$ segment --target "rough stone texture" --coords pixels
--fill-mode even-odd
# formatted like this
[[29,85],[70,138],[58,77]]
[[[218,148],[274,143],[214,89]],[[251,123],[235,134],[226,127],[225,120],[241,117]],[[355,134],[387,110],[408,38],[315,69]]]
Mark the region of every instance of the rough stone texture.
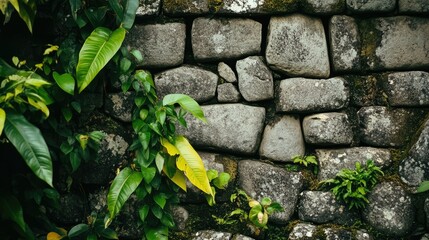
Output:
[[352,232],[349,231],[344,229],[331,228],[327,227],[329,228],[324,228],[323,231],[326,240],[354,240]]
[[399,8],[399,12],[402,13],[428,13],[429,11],[429,5],[427,0],[399,0],[398,2]]
[[356,106],[362,107],[363,106],[369,106],[378,105],[379,92],[380,92],[378,84],[378,80],[377,76],[373,75],[363,76],[349,75],[344,77],[347,79],[350,85],[350,104]]
[[154,24],[142,25],[135,25],[127,36],[124,45],[132,49],[137,49],[141,51],[144,60],[141,64],[142,67],[155,68],[163,68],[176,66],[182,64],[184,59],[186,31],[186,25],[183,23],[175,23]]
[[219,102],[224,103],[230,102],[231,103],[238,102],[241,98],[240,92],[238,91],[236,86],[231,83],[226,83],[218,85],[217,90],[217,98]]
[[404,16],[379,18],[362,21],[359,29],[363,37],[362,52],[365,58],[367,66],[372,70],[399,69],[406,69],[421,68],[429,66],[429,37],[429,18],[423,18]]
[[305,13],[314,14],[326,15],[331,14],[338,14],[343,12],[345,8],[345,0],[326,0],[322,1],[318,0],[305,0],[301,2],[302,6],[303,9]]
[[405,144],[409,135],[409,131],[415,126],[410,126],[412,122],[411,122],[415,116],[411,110],[402,108],[394,109],[389,109],[383,106],[373,106],[369,107],[363,107],[358,111],[359,125],[360,125],[361,141],[371,146],[386,147],[399,147]]
[[318,159],[319,163],[319,170],[318,178],[320,181],[335,177],[335,176],[340,170],[345,168],[350,169],[355,169],[355,163],[359,161],[362,165],[366,165],[367,160],[373,160],[375,165],[381,167],[386,167],[390,165],[392,161],[390,151],[387,149],[382,149],[367,147],[354,147],[356,148],[334,149],[316,149],[316,155]]
[[360,229],[362,230],[357,230],[355,234],[355,239],[358,240],[374,240],[374,238],[364,229]]
[[401,186],[393,182],[382,182],[375,187],[368,196],[369,203],[367,207],[363,212],[363,217],[365,220],[371,227],[380,232],[390,236],[399,237],[406,235],[411,229],[414,223],[414,215],[415,215],[411,197],[406,192]]
[[412,71],[410,72],[398,72],[389,74],[386,83],[385,81],[386,94],[388,98],[389,104],[392,106],[425,106],[429,105],[429,73],[421,71]]
[[280,82],[279,91],[276,106],[276,111],[291,112],[318,112],[342,109],[348,105],[349,97],[349,91],[345,80],[340,77],[319,80],[302,78],[295,78],[285,79]]
[[80,223],[85,222],[86,216],[86,210],[87,212],[86,206],[87,202],[80,196],[73,193],[66,193],[68,194],[61,195],[59,199],[59,210],[53,210],[49,209],[49,215],[52,221],[59,224],[66,225],[74,225]]
[[222,232],[218,232],[211,230],[203,230],[197,232],[192,236],[191,240],[231,240],[229,239],[233,236],[232,235],[231,233]]
[[176,225],[175,226],[176,229],[180,231],[181,231],[185,230],[187,221],[189,217],[189,213],[188,212],[184,207],[180,206],[173,206],[171,210],[174,221]]
[[293,216],[298,199],[299,192],[302,190],[303,184],[303,178],[301,174],[296,172],[289,172],[281,168],[265,163],[249,160],[243,160],[238,163],[238,186],[253,198],[259,201],[264,197],[269,197],[273,201],[280,203],[283,207],[285,211],[280,213],[274,213],[269,219],[276,223],[285,224]]
[[288,239],[291,240],[313,240],[320,239],[315,236],[316,234],[316,225],[311,224],[307,223],[297,223],[293,228],[290,234]]
[[303,221],[316,223],[321,224],[325,223],[348,224],[353,224],[358,218],[357,214],[353,213],[348,210],[347,206],[336,201],[335,197],[332,192],[314,191],[305,191],[300,193],[300,198],[298,208],[298,213],[299,219]]
[[192,28],[192,48],[195,59],[202,61],[208,61],[220,59],[233,59],[245,57],[251,55],[257,55],[261,52],[262,30],[262,24],[250,19],[212,18],[198,18],[194,20]]
[[163,0],[163,12],[168,15],[176,16],[177,15],[198,15],[202,14],[209,13],[209,1],[207,0],[183,0],[179,1],[173,0]]
[[268,64],[271,68],[292,76],[299,76],[321,78],[327,78],[330,74],[330,67],[326,39],[322,21],[319,19],[306,16],[299,14],[294,14],[284,17],[272,17],[269,24],[266,53],[266,59]]
[[360,13],[365,12],[390,12],[394,10],[396,6],[396,0],[346,0],[346,4],[349,11]]
[[179,93],[186,94],[193,98],[198,102],[204,102],[209,100],[215,97],[218,79],[217,75],[211,72],[195,66],[183,66],[176,68],[167,70],[163,72],[156,74],[154,80],[159,98],[162,99],[165,95],[173,93]]
[[334,16],[330,19],[329,26],[330,33],[329,38],[330,50],[333,68],[337,72],[357,71],[360,70],[360,49],[361,45],[359,33],[357,24],[352,17],[341,15],[343,16]]
[[213,6],[218,13],[239,15],[258,14],[256,15],[271,13],[269,14],[289,13],[297,10],[299,5],[299,0],[285,0],[271,1],[249,0],[223,0],[219,7]]
[[105,103],[105,112],[109,114],[111,116],[124,122],[128,122],[128,123],[132,121],[132,110],[134,106],[134,98],[135,94],[131,92],[121,92],[119,93],[115,93],[109,94],[106,96]]
[[274,87],[273,78],[272,74],[270,70],[265,64],[262,57],[253,56],[237,61],[236,64],[236,69],[238,76],[238,84],[240,92],[244,99],[248,102],[265,100],[273,98],[274,94]]
[[305,140],[307,143],[321,145],[346,145],[351,144],[353,138],[353,134],[352,127],[349,121],[347,114],[343,113],[335,112],[329,113],[323,113],[306,116],[303,121],[303,131]]
[[260,145],[259,152],[260,156],[278,161],[285,162],[290,162],[294,156],[300,155],[301,156],[305,154],[305,147],[304,140],[302,134],[300,122],[299,118],[296,116],[292,116],[284,115],[280,117],[277,117],[274,121],[266,126],[264,131],[262,140]]
[[140,3],[136,13],[137,18],[138,17],[142,17],[158,15],[160,10],[160,6],[161,0],[139,0]]
[[218,72],[221,78],[225,79],[228,82],[233,83],[237,82],[237,78],[233,70],[232,70],[230,66],[223,62],[220,62],[218,65]]
[[202,106],[202,109],[208,122],[207,124],[201,122],[188,115],[185,118],[188,124],[188,129],[179,128],[177,133],[186,135],[193,145],[205,148],[209,148],[224,151],[233,152],[236,154],[252,154],[256,152],[259,146],[264,124],[265,116],[265,109],[261,107],[256,107],[239,104],[223,104],[221,105],[212,105]]
[[235,234],[231,240],[254,240],[253,238],[239,234],[236,234],[236,236]]
[[429,240],[429,233],[425,233],[427,234],[424,234],[420,240]]
[[429,180],[429,161],[428,163],[429,155],[429,120],[427,120],[423,127],[418,139],[414,144],[409,151],[409,155],[402,161],[399,167],[399,174],[403,182],[411,186],[418,186],[421,182],[425,180]]

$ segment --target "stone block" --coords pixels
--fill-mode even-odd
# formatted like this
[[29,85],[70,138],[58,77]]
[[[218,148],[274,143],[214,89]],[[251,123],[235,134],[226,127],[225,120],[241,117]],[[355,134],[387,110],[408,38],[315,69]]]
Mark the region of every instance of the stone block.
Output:
[[344,108],[348,106],[349,96],[349,91],[345,80],[339,76],[334,78],[320,80],[303,78],[295,78],[285,79],[280,82],[278,96],[276,100],[276,110],[279,112],[319,112],[336,110]]
[[241,98],[240,92],[238,91],[236,86],[231,83],[224,83],[217,86],[217,98],[219,102],[224,103],[230,103],[239,102],[239,101]]
[[330,74],[330,67],[326,39],[323,25],[321,19],[298,14],[292,14],[292,15],[280,17],[271,17],[268,29],[266,55],[266,59],[269,66],[273,69],[291,76],[298,76],[320,78],[327,78]]
[[400,13],[429,13],[429,2],[426,0],[398,0],[399,10]]
[[109,114],[110,116],[120,120],[124,122],[126,122],[130,123],[132,120],[132,110],[134,106],[134,100],[135,94],[132,92],[121,92],[119,93],[112,93],[107,95],[105,101],[105,112]]
[[322,1],[318,0],[305,0],[301,2],[302,7],[301,7],[305,13],[321,15],[329,15],[338,14],[342,13],[345,9],[345,0],[326,0]]
[[428,106],[429,104],[429,73],[421,71],[412,71],[410,72],[397,72],[388,74],[387,79],[384,84],[386,94],[388,98],[388,101],[391,106],[405,106],[409,107]]
[[352,12],[355,13],[376,12],[392,12],[396,7],[396,0],[346,0],[347,9]]
[[218,65],[218,72],[221,78],[225,79],[228,82],[233,83],[237,82],[237,78],[233,70],[232,70],[230,66],[223,62],[220,62]]
[[136,49],[141,51],[144,60],[141,64],[142,67],[153,68],[163,68],[176,66],[182,64],[184,59],[186,32],[186,24],[177,22],[175,23],[139,25],[135,25],[127,36],[124,45],[131,49]]
[[215,230],[201,230],[203,231],[199,231],[193,234],[191,240],[227,240],[231,239],[232,235],[231,233],[214,231]]
[[302,134],[300,121],[298,117],[294,116],[282,115],[284,116],[279,117],[265,127],[261,144],[260,143],[259,153],[261,157],[268,158],[276,161],[287,162],[291,162],[293,157],[299,155],[305,155],[305,146]]
[[160,10],[161,4],[161,0],[140,0],[139,2],[139,6],[136,13],[136,17],[147,17],[154,16],[158,15]]
[[159,73],[155,75],[154,80],[159,98],[162,99],[165,95],[175,93],[179,93],[188,95],[193,98],[198,102],[204,102],[209,100],[215,97],[218,79],[217,75],[207,70],[194,66],[189,66],[187,65],[176,68],[167,70],[163,72]]
[[321,238],[316,237],[317,227],[318,226],[308,223],[297,223],[293,228],[290,234],[288,239],[291,240],[318,240]]
[[257,55],[261,52],[262,30],[262,24],[256,21],[249,19],[227,18],[198,18],[194,20],[191,33],[192,37],[192,48],[195,59],[201,61],[207,61],[231,59],[235,59],[253,55]]
[[270,70],[263,61],[262,57],[253,56],[237,61],[236,64],[236,69],[238,77],[238,82],[239,90],[244,99],[249,102],[265,100],[272,99],[274,95],[274,87],[273,78],[272,74]]
[[178,1],[174,0],[163,0],[163,12],[167,15],[173,16],[194,15],[198,15],[205,14],[209,13],[210,9],[209,8],[209,0],[182,0]]
[[271,14],[290,13],[298,10],[300,0],[282,0],[270,1],[248,0],[223,0],[221,6],[213,6],[214,10],[218,13],[222,14],[235,15],[242,15],[247,16],[250,14],[254,15]]

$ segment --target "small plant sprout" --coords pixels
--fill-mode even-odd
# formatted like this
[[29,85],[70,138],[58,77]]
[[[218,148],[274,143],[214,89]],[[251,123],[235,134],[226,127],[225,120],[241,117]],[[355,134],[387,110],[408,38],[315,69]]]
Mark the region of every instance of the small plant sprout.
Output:
[[318,163],[315,156],[311,155],[307,156],[302,156],[296,155],[298,156],[294,156],[292,159],[294,163],[302,165],[306,167],[307,168],[312,168],[313,173],[316,174],[318,173]]

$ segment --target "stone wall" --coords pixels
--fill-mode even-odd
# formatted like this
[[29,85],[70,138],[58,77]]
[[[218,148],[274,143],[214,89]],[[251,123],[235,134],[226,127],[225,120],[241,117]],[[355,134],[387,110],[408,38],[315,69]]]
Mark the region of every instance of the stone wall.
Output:
[[[267,196],[282,204],[286,211],[269,218],[276,231],[278,239],[315,239],[316,235],[331,239],[396,239],[413,236],[419,239],[427,230],[425,210],[429,209],[429,200],[425,202],[426,194],[415,194],[416,188],[423,180],[429,180],[429,0],[245,0],[141,0],[138,23],[127,35],[126,46],[141,50],[145,59],[140,67],[153,71],[158,94],[183,93],[193,96],[202,106],[209,124],[205,124],[188,117],[188,129],[179,129],[201,153],[207,167],[227,171],[232,175],[232,181],[226,192],[220,192],[218,202],[223,208],[232,190],[238,186],[256,199]],[[370,194],[368,207],[361,211],[351,211],[328,192],[317,190],[314,182],[331,178],[343,168],[354,168],[356,162],[366,163],[369,158],[384,170],[385,176]],[[105,130],[109,134],[102,151],[108,172],[92,179],[83,179],[89,184],[105,184],[123,157],[130,137],[123,123],[130,122],[130,102],[132,93],[124,94],[113,90],[105,96],[103,112],[113,118]],[[179,232],[196,232],[182,239],[242,239],[261,238],[250,231],[226,233],[207,214],[223,212],[207,206],[194,189],[181,196],[182,204],[175,212]],[[291,159],[297,155],[316,155],[320,169],[317,177],[300,167],[295,167]],[[117,227],[121,236],[139,239],[139,231],[129,215]],[[101,187],[88,195],[90,210],[103,210],[102,197],[106,190]],[[274,239],[272,235],[266,234],[265,239]]]

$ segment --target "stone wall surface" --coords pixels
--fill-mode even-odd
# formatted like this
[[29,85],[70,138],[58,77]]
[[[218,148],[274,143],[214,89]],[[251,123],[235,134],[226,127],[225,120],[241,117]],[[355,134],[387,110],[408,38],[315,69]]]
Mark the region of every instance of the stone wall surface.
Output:
[[[202,107],[208,123],[203,123],[189,115],[185,116],[188,128],[177,126],[178,133],[186,136],[197,150],[208,153],[212,165],[229,173],[234,179],[228,189],[241,188],[258,201],[267,196],[283,205],[285,212],[270,215],[269,224],[275,226],[276,239],[419,239],[429,228],[425,219],[429,219],[429,207],[423,203],[427,195],[416,193],[416,187],[429,178],[429,0],[245,0],[140,0],[137,25],[128,32],[125,44],[129,49],[139,49],[143,54],[144,60],[140,67],[151,71],[160,97],[170,93],[190,94]],[[83,184],[104,185],[114,175],[113,171],[128,155],[125,150],[131,143],[123,125],[130,127],[133,93],[108,92],[105,96],[102,112],[116,120],[115,131],[104,129],[108,136],[101,145],[102,160],[108,167],[98,169],[95,179],[84,178]],[[341,169],[355,169],[356,163],[367,164],[367,160],[373,160],[385,173],[368,197],[367,208],[351,211],[347,205],[328,191],[317,188],[317,182],[335,177]],[[270,228],[257,235],[255,231],[227,232],[203,211],[197,219],[205,218],[206,225],[196,228],[193,220],[195,207],[205,206],[196,189],[181,195],[182,204],[174,216],[179,225],[178,232],[193,232],[186,239],[270,239]],[[294,162],[293,157],[315,155],[318,163],[318,171]],[[141,239],[139,227],[133,225],[123,236],[133,239]],[[219,204],[228,204],[229,192],[220,190]],[[67,194],[63,204],[76,197]],[[82,214],[75,213],[73,219],[82,218]]]

